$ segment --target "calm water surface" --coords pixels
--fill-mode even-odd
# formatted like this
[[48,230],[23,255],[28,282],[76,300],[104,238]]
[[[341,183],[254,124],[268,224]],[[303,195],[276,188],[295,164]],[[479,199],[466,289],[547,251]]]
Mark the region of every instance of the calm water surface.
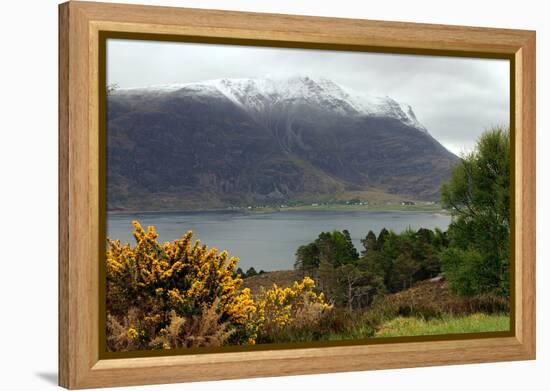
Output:
[[450,222],[450,216],[431,212],[406,212],[360,211],[323,211],[290,211],[256,214],[228,211],[204,212],[164,212],[125,214],[108,214],[107,231],[110,238],[133,243],[131,222],[136,219],[144,226],[153,225],[157,230],[161,242],[174,240],[189,230],[194,231],[194,238],[201,238],[201,243],[209,246],[228,250],[229,254],[240,258],[239,266],[245,269],[252,266],[258,270],[262,269],[266,271],[289,269],[293,267],[296,249],[301,245],[311,242],[323,231],[342,230],[347,229],[350,233],[357,249],[362,250],[360,240],[371,230],[378,234],[383,227],[399,232],[408,228],[417,229],[422,227],[432,229],[437,228],[446,229]]

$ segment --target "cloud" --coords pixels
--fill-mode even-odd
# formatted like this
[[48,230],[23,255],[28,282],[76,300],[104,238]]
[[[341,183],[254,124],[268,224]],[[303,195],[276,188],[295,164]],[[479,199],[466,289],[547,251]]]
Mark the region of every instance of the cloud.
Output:
[[435,138],[453,152],[470,151],[481,133],[487,128],[494,125],[509,125],[509,61],[504,60],[368,53],[279,48],[246,47],[242,46],[123,40],[108,40],[107,77],[109,83],[116,83],[123,88],[165,84],[193,82],[221,78],[257,78],[269,76],[278,77],[299,74],[326,77],[346,87],[376,95],[388,96],[412,106],[418,118]]

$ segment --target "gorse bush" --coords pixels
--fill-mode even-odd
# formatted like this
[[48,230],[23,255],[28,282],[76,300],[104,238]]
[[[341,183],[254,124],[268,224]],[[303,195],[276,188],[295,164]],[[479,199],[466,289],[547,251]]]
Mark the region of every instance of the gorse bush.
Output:
[[118,240],[108,240],[106,263],[107,344],[110,351],[125,351],[149,349],[167,349],[187,347],[220,346],[227,344],[255,344],[259,335],[264,338],[268,331],[279,332],[286,327],[295,327],[302,323],[312,322],[314,317],[331,307],[324,302],[324,296],[314,293],[314,282],[309,278],[283,289],[276,286],[263,292],[255,301],[248,288],[241,289],[242,279],[235,269],[239,258],[229,257],[227,252],[201,245],[199,239],[192,244],[192,232],[187,232],[181,239],[161,244],[156,240],[158,236],[153,227],[144,230],[138,222],[133,222],[136,245],[123,244]]
[[258,327],[258,339],[262,342],[274,342],[281,338],[281,336],[289,333],[294,333],[307,328],[314,328],[319,322],[324,314],[332,309],[332,306],[326,303],[323,293],[318,294],[314,291],[315,283],[311,278],[305,277],[302,282],[294,282],[292,287],[283,288],[279,287],[275,284],[268,290],[263,289],[256,299],[256,312],[255,317]]
[[214,347],[222,346],[234,333],[236,329],[230,329],[228,322],[222,322],[220,313],[217,309],[216,301],[211,307],[204,305],[202,313],[191,318],[184,318],[180,316],[173,310],[168,314],[169,320],[165,327],[159,328],[158,323],[160,315],[152,316],[145,316],[136,308],[130,309],[128,315],[119,320],[110,314],[107,319],[108,343],[111,350],[118,351],[127,351],[143,349],[168,349],[188,347],[201,347],[205,346]]
[[[234,269],[239,259],[230,256],[224,251],[218,253],[217,249],[201,245],[199,240],[192,244],[192,233],[188,232],[182,238],[171,243],[160,244],[157,240],[158,236],[153,227],[144,230],[138,222],[133,222],[136,246],[122,245],[120,241],[109,240],[106,261],[107,291],[106,295],[107,309],[112,324],[118,323],[138,332],[132,343],[128,345],[128,349],[143,349],[150,348],[149,343],[159,336],[175,318],[171,314],[175,314],[186,319],[187,325],[196,317],[205,314],[205,308],[215,312],[221,324],[232,330],[231,342],[239,344],[255,341],[255,328],[251,318],[256,309],[248,289],[239,289],[242,281],[239,277],[235,277]],[[132,318],[139,319],[139,328],[137,323]]]
[[150,343],[150,347],[167,349],[172,348],[182,348],[212,346],[216,347],[224,345],[234,333],[236,329],[231,329],[229,323],[221,320],[222,315],[217,309],[216,301],[212,306],[203,305],[202,312],[200,315],[195,315],[191,319],[178,316],[173,309],[170,313],[170,322],[167,328],[162,329],[158,336],[153,339]]

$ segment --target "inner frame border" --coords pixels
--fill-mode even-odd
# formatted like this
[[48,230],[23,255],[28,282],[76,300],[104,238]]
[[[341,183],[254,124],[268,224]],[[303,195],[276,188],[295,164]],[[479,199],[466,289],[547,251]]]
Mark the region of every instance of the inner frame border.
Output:
[[[98,170],[99,178],[98,210],[99,232],[98,239],[99,260],[99,281],[98,352],[100,360],[107,359],[146,357],[157,357],[232,352],[250,352],[257,351],[382,344],[392,344],[408,342],[428,342],[510,337],[516,337],[516,282],[515,278],[516,258],[515,249],[516,245],[515,180],[516,135],[515,126],[516,92],[515,77],[516,69],[515,54],[496,53],[450,50],[401,48],[377,46],[302,42],[185,35],[111,31],[101,30],[98,33],[98,99],[99,129],[98,136],[99,154]],[[509,85],[509,120],[511,153],[510,160],[511,185],[510,204],[511,227],[510,234],[510,330],[505,331],[417,336],[373,338],[338,341],[320,341],[314,342],[247,345],[236,345],[213,348],[206,347],[163,350],[148,350],[129,352],[108,352],[106,341],[106,276],[105,253],[107,214],[106,204],[107,188],[106,174],[107,170],[107,144],[106,140],[107,122],[107,87],[106,83],[107,63],[107,39],[116,39],[167,42],[192,43],[318,50],[324,50],[388,54],[415,55],[447,57],[508,60],[510,76]]]

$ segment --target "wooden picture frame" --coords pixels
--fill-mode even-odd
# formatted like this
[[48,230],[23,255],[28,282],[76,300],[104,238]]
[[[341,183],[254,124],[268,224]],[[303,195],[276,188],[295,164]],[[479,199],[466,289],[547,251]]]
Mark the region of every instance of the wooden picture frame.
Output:
[[[82,388],[321,373],[531,359],[535,356],[535,31],[517,30],[267,14],[69,1],[59,6],[59,385],[71,389]],[[107,359],[102,358],[99,349],[100,293],[100,253],[104,251],[101,221],[103,156],[100,152],[101,143],[100,106],[101,80],[99,65],[102,55],[100,37],[103,32],[153,34],[164,40],[191,36],[196,40],[221,42],[225,40],[284,47],[348,48],[352,50],[460,56],[508,58],[511,62],[512,101],[511,124],[513,131],[513,231],[512,252],[514,257],[512,302],[513,306],[513,330],[505,335],[458,338],[399,340],[389,343],[286,349]]]

